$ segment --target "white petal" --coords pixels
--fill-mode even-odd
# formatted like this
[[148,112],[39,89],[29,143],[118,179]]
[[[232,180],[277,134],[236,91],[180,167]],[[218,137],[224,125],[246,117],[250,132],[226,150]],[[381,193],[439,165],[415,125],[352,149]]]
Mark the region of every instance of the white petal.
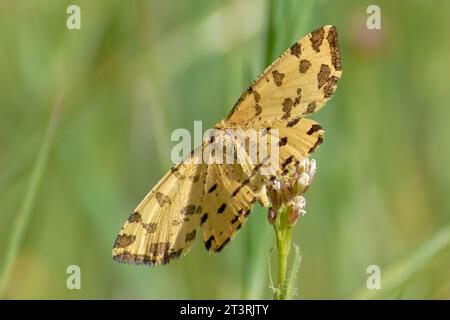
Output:
[[279,192],[281,189],[281,184],[279,180],[274,180],[273,183],[273,188],[277,191]]
[[308,167],[309,160],[308,158],[304,158],[300,161],[299,166],[299,167],[303,168],[303,171],[306,171],[307,165]]
[[303,172],[298,179],[298,183],[302,186],[309,186],[310,176],[305,172]]
[[295,206],[301,210],[304,211],[304,209],[306,206],[306,199],[302,196],[298,196],[295,200]]
[[309,170],[308,170],[311,176],[315,176],[314,175],[317,169],[317,165],[315,160],[313,158],[310,162],[310,165]]

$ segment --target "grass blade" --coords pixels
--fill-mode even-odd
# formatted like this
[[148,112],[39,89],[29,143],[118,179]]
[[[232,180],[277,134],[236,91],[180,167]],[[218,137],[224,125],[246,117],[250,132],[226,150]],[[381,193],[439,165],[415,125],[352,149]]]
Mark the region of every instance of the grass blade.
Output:
[[382,290],[369,290],[366,288],[359,290],[354,296],[354,298],[361,299],[379,298],[383,295],[388,294],[393,290],[402,286],[417,272],[428,263],[434,259],[432,258],[445,249],[450,249],[450,226],[447,226],[439,232],[431,239],[416,250],[415,253],[395,263],[384,272],[382,278]]
[[268,19],[267,36],[266,49],[265,66],[269,66],[274,59],[275,45],[275,1],[273,0],[268,0],[267,10],[268,10]]
[[21,243],[23,239],[30,216],[41,179],[44,173],[50,150],[52,138],[53,138],[57,123],[60,106],[60,100],[58,99],[55,105],[44,136],[31,176],[27,191],[21,207],[14,221],[10,238],[6,248],[6,252],[3,260],[0,265],[0,298],[4,295],[11,273],[14,262],[19,252]]

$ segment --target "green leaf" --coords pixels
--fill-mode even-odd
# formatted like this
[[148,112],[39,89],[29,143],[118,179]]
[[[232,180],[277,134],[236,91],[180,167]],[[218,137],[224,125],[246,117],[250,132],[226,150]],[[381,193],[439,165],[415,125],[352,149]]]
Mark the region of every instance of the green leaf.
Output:
[[294,257],[291,268],[289,274],[285,290],[286,291],[285,295],[285,299],[288,300],[293,300],[298,293],[297,281],[298,279],[298,271],[299,273],[302,257],[301,252],[298,246],[294,243],[293,242],[294,250]]

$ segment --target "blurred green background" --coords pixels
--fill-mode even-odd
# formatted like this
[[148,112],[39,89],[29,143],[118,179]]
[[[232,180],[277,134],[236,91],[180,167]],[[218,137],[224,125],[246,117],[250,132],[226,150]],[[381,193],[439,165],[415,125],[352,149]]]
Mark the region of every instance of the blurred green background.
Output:
[[[384,298],[395,299],[450,298],[450,150],[449,146],[450,56],[450,1],[376,1],[381,8],[382,31],[366,29],[367,7],[373,1],[265,1],[261,0],[199,1],[123,1],[119,0],[77,1],[0,1],[0,295],[4,298],[65,298],[146,298],[271,298],[267,272],[267,254],[274,244],[273,233],[267,222],[265,210],[258,208],[252,213],[247,224],[220,255],[208,255],[199,238],[189,256],[161,268],[118,264],[111,260],[111,248],[122,223],[147,192],[170,167],[171,131],[181,127],[193,130],[193,120],[203,120],[204,129],[224,118],[237,98],[266,65],[299,38],[322,25],[333,24],[339,31],[344,72],[333,100],[315,117],[327,130],[324,144],[314,156],[320,169],[308,195],[307,213],[296,227],[295,240],[304,254],[299,279],[299,298]],[[379,265],[382,273],[382,290],[366,290],[367,266]],[[81,7],[81,30],[66,29],[66,7],[72,3]],[[81,290],[66,289],[66,268],[73,264],[81,266]]]

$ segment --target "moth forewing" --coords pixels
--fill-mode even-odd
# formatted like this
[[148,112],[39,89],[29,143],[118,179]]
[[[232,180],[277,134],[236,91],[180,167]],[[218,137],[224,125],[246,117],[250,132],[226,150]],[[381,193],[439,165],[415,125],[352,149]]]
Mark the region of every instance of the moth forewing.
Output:
[[341,76],[342,70],[337,32],[335,26],[324,26],[304,37],[290,47],[265,70],[242,95],[228,116],[227,121],[230,125],[243,124],[251,124],[266,120],[292,119],[299,116],[316,112],[329,100],[334,92],[338,80]]

